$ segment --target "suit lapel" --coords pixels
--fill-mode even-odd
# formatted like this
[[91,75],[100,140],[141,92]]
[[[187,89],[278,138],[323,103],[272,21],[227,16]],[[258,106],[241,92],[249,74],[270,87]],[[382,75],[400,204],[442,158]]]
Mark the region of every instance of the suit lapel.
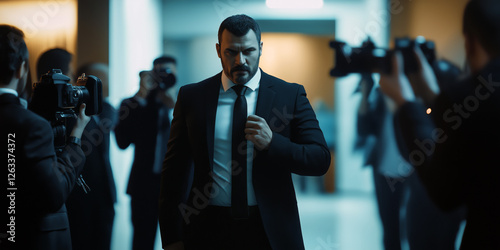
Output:
[[221,75],[220,73],[215,76],[212,79],[207,85],[206,92],[200,94],[205,95],[205,102],[201,103],[201,105],[206,105],[205,111],[205,116],[206,122],[201,124],[207,124],[206,129],[206,139],[208,152],[209,164],[211,170],[213,166],[214,143],[214,139],[215,123],[217,106],[218,102],[218,98],[221,84]]
[[268,118],[271,111],[274,99],[275,93],[275,92],[272,88],[272,82],[270,78],[266,73],[262,72],[262,76],[260,81],[259,90],[256,108],[255,114],[263,118],[269,123]]

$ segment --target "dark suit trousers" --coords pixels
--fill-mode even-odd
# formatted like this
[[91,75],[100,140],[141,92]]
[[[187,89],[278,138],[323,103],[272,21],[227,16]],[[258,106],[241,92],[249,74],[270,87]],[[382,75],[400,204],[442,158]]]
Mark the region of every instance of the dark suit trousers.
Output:
[[158,221],[158,200],[157,195],[145,195],[141,196],[137,195],[133,195],[131,198],[131,206],[132,222],[134,231],[133,238],[133,250],[154,250],[155,238],[157,233]]
[[263,250],[272,249],[265,232],[260,214],[257,207],[251,207],[250,211],[250,215],[248,219],[232,219],[229,207],[209,206],[204,210],[193,220],[191,224],[187,225],[184,243],[187,250],[245,250],[256,249]]

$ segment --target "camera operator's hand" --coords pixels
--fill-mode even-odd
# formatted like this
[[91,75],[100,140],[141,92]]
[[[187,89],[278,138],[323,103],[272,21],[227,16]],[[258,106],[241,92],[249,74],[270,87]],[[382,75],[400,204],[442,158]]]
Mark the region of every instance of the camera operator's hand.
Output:
[[70,135],[78,138],[82,138],[81,137],[83,133],[84,129],[90,120],[91,118],[85,114],[86,104],[84,103],[80,105],[79,113],[76,120],[76,123]]
[[400,52],[396,52],[392,59],[392,73],[389,75],[381,74],[379,84],[382,92],[392,99],[398,107],[402,105],[406,102],[415,100],[415,96],[411,85],[409,81],[404,72],[403,62],[403,58]]
[[158,95],[157,96],[161,102],[169,108],[174,108],[175,104],[175,89],[174,87],[170,87],[168,90],[164,91],[159,91]]
[[424,55],[419,47],[414,48],[414,53],[417,60],[418,69],[417,72],[408,75],[408,78],[416,96],[422,98],[423,102],[428,105],[432,103],[437,96],[440,90],[438,84],[435,74],[431,66],[428,62]]

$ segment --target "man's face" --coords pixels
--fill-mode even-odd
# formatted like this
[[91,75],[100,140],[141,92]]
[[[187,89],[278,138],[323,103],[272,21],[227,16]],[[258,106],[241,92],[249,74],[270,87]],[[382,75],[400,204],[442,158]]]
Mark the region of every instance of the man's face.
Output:
[[227,77],[235,84],[246,84],[257,72],[259,65],[259,61],[262,51],[262,42],[258,42],[255,32],[251,29],[244,36],[238,37],[234,35],[227,30],[224,30],[222,34],[220,44],[216,45],[218,55],[221,60],[223,70]]

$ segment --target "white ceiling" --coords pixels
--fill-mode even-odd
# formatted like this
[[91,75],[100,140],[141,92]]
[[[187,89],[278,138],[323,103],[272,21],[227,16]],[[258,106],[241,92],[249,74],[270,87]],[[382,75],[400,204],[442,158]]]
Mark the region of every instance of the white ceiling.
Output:
[[265,20],[265,26],[261,28],[265,31],[269,29],[274,31],[278,31],[282,28],[287,29],[291,29],[283,26],[283,22],[274,23],[270,20],[324,20],[320,22],[311,22],[300,24],[294,21],[296,32],[315,34],[326,32],[333,35],[334,27],[330,27],[335,17],[343,7],[365,1],[363,0],[326,0],[322,9],[302,9],[298,10],[288,9],[283,10],[266,8],[265,0],[163,0],[163,27],[165,39],[188,39],[192,37],[216,34],[220,23],[227,17],[231,15],[243,13],[251,16],[258,21]]

